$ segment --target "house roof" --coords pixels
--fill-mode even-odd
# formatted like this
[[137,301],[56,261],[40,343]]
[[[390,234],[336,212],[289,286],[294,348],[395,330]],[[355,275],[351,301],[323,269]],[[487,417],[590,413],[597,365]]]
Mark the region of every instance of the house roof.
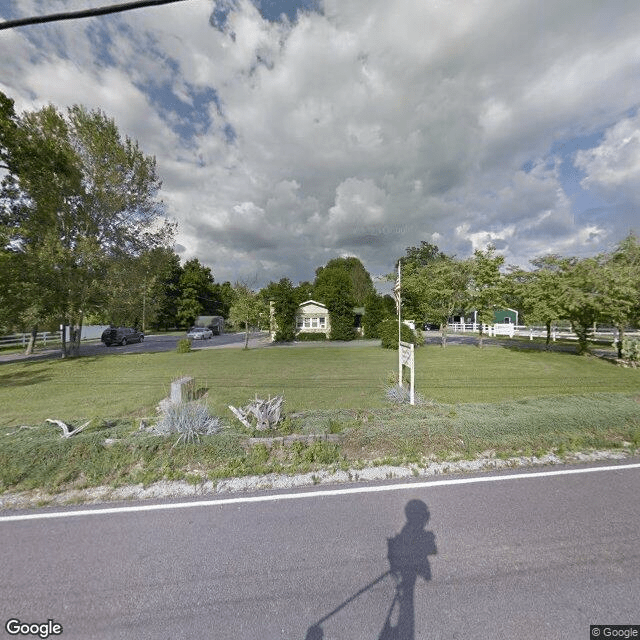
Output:
[[325,304],[310,299],[304,302],[302,302],[299,306],[299,308],[312,304],[321,307],[325,309],[327,309],[326,305],[323,305]]

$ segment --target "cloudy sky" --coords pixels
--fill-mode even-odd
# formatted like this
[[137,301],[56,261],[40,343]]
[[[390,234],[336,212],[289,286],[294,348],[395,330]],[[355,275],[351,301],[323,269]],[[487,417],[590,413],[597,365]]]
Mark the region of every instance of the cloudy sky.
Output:
[[[256,280],[257,286],[287,276],[295,282],[312,279],[316,267],[339,255],[357,255],[373,275],[391,272],[395,259],[424,239],[461,258],[493,241],[508,263],[525,265],[534,257],[550,253],[585,256],[606,250],[638,227],[640,190],[640,4],[635,0],[190,0],[113,15],[0,31],[0,89],[15,100],[19,112],[51,103],[62,109],[76,103],[104,110],[146,153],[156,155],[168,215],[180,222],[176,248],[184,260],[195,256],[211,268],[217,281]],[[114,4],[116,0],[0,0],[0,20]]]

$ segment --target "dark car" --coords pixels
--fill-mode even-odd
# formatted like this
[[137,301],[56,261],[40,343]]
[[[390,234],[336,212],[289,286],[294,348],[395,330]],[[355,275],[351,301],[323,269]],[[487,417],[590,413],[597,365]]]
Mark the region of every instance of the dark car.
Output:
[[136,342],[142,342],[144,339],[144,334],[136,329],[120,327],[118,328],[111,328],[107,329],[102,333],[101,340],[106,346],[119,345],[124,345]]

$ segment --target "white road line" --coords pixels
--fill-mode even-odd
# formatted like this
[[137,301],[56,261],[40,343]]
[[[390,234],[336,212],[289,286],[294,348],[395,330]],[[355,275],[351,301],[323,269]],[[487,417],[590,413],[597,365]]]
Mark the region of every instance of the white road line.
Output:
[[23,514],[10,516],[0,516],[0,523],[7,522],[115,514],[221,506],[249,503],[272,502],[287,500],[318,498],[333,496],[425,489],[436,487],[552,477],[557,476],[640,469],[640,463],[548,471],[510,474],[504,475],[448,479],[375,486],[364,486],[340,489],[331,489],[283,494],[271,494],[259,496],[247,496],[198,501],[141,505],[133,506],[100,508],[66,511]]

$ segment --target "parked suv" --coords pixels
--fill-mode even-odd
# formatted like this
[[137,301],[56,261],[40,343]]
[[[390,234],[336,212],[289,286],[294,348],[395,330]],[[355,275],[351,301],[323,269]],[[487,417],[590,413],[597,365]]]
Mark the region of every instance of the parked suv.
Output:
[[144,334],[136,329],[120,327],[118,328],[111,328],[107,329],[102,333],[101,340],[106,346],[118,345],[125,345],[129,343],[140,342],[144,341]]

